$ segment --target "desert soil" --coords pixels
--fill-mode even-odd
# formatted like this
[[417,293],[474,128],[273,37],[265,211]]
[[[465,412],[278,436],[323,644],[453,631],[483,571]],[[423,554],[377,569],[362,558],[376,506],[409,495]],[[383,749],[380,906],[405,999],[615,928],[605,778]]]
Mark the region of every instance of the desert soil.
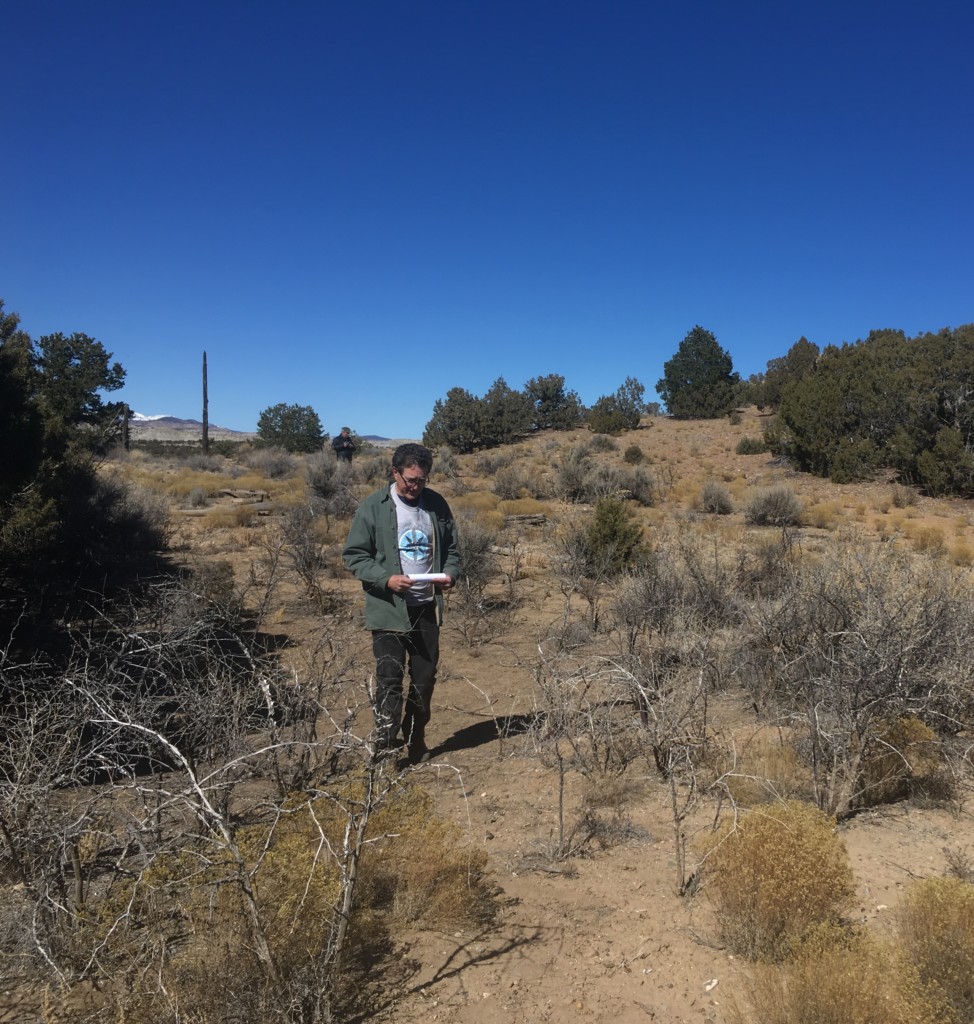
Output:
[[[728,1000],[741,993],[740,976],[746,965],[720,947],[705,888],[688,897],[678,895],[673,829],[666,792],[653,775],[645,774],[643,791],[625,808],[636,838],[580,858],[555,863],[543,856],[557,831],[558,781],[555,771],[542,765],[519,738],[497,739],[493,718],[531,711],[532,679],[520,652],[493,648],[472,660],[446,636],[443,676],[435,695],[431,739],[438,744],[432,763],[414,770],[435,798],[439,812],[461,825],[471,844],[484,847],[500,891],[501,912],[493,925],[480,932],[419,932],[404,953],[412,971],[387,1019],[405,1023],[437,1021],[447,1024],[574,1024],[612,1020],[620,1024],[725,1021]],[[857,915],[883,931],[904,889],[912,880],[946,873],[945,848],[974,849],[974,826],[969,815],[899,804],[860,815],[840,828],[857,878]],[[716,714],[745,726],[749,715],[744,701],[729,696]],[[714,809],[708,804],[687,831],[703,838]],[[566,802],[570,815],[578,813],[580,781],[570,776]]]
[[[543,547],[524,526],[527,557],[514,623],[491,643],[472,649],[448,623],[443,633],[441,667],[428,738],[434,748],[433,761],[410,772],[432,795],[439,813],[458,825],[470,847],[485,849],[500,908],[495,920],[480,930],[419,930],[403,939],[401,980],[375,1018],[405,1024],[580,1024],[612,1020],[619,1024],[725,1022],[748,965],[721,948],[705,885],[680,897],[668,792],[648,766],[635,776],[624,812],[628,835],[604,849],[593,846],[586,856],[560,861],[547,856],[558,828],[558,774],[533,751],[526,735],[500,735],[498,727],[533,711],[538,635],[561,614],[563,599],[531,552]],[[664,508],[642,511],[648,530],[667,517],[691,516],[695,493],[706,478],[725,481],[738,502],[748,488],[787,481],[807,505],[824,503],[823,526],[802,531],[808,542],[826,543],[835,520],[861,532],[867,544],[885,530],[918,531],[926,524],[950,545],[965,545],[973,533],[971,503],[920,500],[908,511],[890,507],[888,483],[846,489],[775,466],[767,456],[737,456],[734,449],[739,437],[760,435],[761,421],[753,412],[740,425],[681,424],[663,420],[622,439],[620,448],[637,442],[652,460],[652,472],[674,482]],[[839,827],[857,877],[857,915],[881,931],[887,930],[906,886],[918,879],[947,873],[947,851],[974,851],[974,824],[966,806],[947,810],[902,803],[862,813]],[[255,549],[225,543],[222,534],[186,518],[179,535],[188,560],[217,558],[231,561],[239,578],[245,578]],[[274,624],[299,644],[322,626],[295,602]],[[714,713],[741,730],[759,725],[744,695],[725,694]],[[707,800],[687,826],[690,871],[714,812]],[[568,824],[580,816],[583,781],[569,772],[565,799]],[[544,439],[534,439],[517,456],[551,461]],[[372,668],[368,635],[362,631],[358,656],[364,680]],[[362,600],[355,582],[335,581],[354,603]],[[249,529],[272,527],[266,520]]]

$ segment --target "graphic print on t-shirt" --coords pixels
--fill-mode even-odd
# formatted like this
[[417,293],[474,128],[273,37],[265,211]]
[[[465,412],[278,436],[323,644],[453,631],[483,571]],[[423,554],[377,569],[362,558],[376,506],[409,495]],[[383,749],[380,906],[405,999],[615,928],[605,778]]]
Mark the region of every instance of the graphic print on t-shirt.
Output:
[[421,571],[414,565],[407,568],[406,562],[429,565],[431,550],[429,535],[422,530],[413,527],[404,530],[400,536],[400,552],[404,571],[409,572]]

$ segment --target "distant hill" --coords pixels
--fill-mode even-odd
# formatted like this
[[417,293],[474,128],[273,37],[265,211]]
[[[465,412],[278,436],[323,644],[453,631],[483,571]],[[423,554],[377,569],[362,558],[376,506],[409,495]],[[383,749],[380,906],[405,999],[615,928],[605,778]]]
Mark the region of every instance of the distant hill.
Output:
[[[194,419],[184,419],[168,415],[146,416],[135,412],[130,419],[130,434],[133,440],[172,441],[190,441],[199,439],[202,434],[202,422]],[[226,440],[245,441],[256,437],[256,431],[240,431],[212,424],[208,425],[210,440]],[[392,439],[379,435],[360,435],[362,439],[378,447],[384,448],[395,447],[409,439]]]
[[[130,419],[130,434],[133,439],[165,441],[187,441],[202,437],[202,422],[165,415],[155,416],[145,416],[135,412]],[[210,423],[208,433],[211,440],[233,440],[244,441],[256,436],[255,432],[238,431]]]

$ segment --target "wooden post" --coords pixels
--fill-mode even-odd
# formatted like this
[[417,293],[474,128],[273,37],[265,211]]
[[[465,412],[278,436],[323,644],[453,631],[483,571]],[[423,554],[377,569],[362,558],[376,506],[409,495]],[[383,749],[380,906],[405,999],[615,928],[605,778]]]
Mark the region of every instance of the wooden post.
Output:
[[203,397],[202,420],[202,450],[203,454],[209,454],[208,417],[207,369],[207,359],[205,349],[203,353],[202,374]]
[[131,408],[125,403],[122,408],[122,436],[123,450],[130,451],[130,438],[129,425],[131,414]]

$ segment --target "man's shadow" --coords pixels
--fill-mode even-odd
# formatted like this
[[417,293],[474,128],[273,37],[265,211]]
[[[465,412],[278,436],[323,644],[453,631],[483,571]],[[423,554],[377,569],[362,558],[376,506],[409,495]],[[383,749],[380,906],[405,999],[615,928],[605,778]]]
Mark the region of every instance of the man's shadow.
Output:
[[527,733],[539,716],[535,713],[498,716],[494,719],[482,721],[459,730],[439,745],[433,753],[439,755],[459,750],[470,750],[502,739],[506,739]]

